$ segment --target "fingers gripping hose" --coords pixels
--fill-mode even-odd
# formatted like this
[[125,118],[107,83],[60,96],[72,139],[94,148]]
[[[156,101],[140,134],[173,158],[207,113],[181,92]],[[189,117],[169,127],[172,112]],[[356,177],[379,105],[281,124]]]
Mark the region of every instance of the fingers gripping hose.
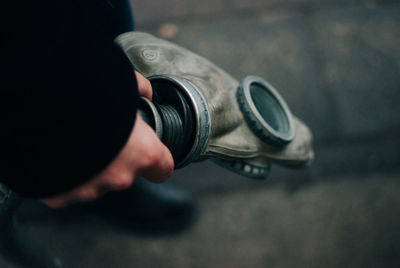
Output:
[[205,150],[210,132],[210,121],[208,109],[203,96],[194,86],[194,85],[185,79],[171,75],[155,75],[148,78],[152,84],[153,92],[153,101],[141,97],[138,104],[138,112],[142,117],[155,131],[160,139],[170,150],[174,159],[175,164],[175,168],[179,168],[199,159],[201,153]]
[[193,141],[194,133],[191,109],[184,97],[178,90],[170,90],[164,95],[160,95],[155,92],[152,102],[142,97],[139,101],[139,105],[138,113],[142,116],[143,120],[151,126],[164,144],[168,147],[171,152],[174,159],[175,163],[181,162],[190,148]]

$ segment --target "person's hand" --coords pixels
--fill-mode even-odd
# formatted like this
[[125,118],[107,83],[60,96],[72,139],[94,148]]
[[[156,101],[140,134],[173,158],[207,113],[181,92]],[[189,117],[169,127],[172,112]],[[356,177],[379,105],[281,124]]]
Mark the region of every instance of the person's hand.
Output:
[[153,95],[152,91],[152,87],[150,81],[143,76],[143,75],[136,71],[134,71],[135,76],[137,81],[139,95],[144,97],[150,100],[152,100],[152,95]]
[[[172,174],[174,166],[172,155],[168,149],[159,139],[151,127],[144,122],[138,114],[134,127],[126,144],[116,158],[102,171],[96,176],[87,182],[80,186],[60,195],[47,199],[41,200],[47,205],[54,208],[63,207],[73,202],[94,200],[102,194],[111,190],[123,190],[129,188],[137,177],[144,177],[155,182],[161,182],[165,180]],[[150,83],[140,74],[135,72],[138,82],[139,94],[151,99],[152,95],[152,91]]]

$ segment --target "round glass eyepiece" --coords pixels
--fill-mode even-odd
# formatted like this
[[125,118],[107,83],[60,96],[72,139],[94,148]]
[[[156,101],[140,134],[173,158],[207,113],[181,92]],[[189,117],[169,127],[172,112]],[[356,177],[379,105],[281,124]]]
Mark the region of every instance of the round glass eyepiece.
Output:
[[266,81],[256,76],[248,76],[241,82],[237,92],[237,99],[243,115],[249,127],[256,136],[266,143],[272,146],[279,147],[285,146],[293,140],[295,136],[295,129],[291,113],[289,107],[279,93]]

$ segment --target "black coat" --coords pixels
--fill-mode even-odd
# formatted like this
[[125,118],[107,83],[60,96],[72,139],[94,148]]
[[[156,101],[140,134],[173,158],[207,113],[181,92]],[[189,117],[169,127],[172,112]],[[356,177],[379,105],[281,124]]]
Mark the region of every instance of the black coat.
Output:
[[43,1],[21,0],[11,0],[2,4],[1,11],[2,29],[0,115],[0,180],[14,190],[27,196],[36,197],[47,197],[67,190],[91,178],[109,164],[123,147],[133,127],[136,111],[137,86],[131,65],[118,46],[114,43],[114,39],[118,34],[133,30],[133,25],[128,0],[47,0]]

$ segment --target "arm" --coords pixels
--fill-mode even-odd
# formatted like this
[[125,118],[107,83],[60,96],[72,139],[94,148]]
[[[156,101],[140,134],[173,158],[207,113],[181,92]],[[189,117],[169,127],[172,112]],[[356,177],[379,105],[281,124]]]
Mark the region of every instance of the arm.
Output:
[[[43,202],[54,208],[62,207],[71,203],[78,201],[86,201],[95,199],[105,192],[112,190],[123,190],[129,188],[135,179],[142,176],[154,182],[162,182],[172,174],[174,165],[172,155],[168,149],[159,139],[151,128],[137,115],[136,122],[134,127],[125,146],[115,159],[103,170],[93,178],[84,184],[72,190],[57,196],[48,199],[44,199]],[[139,94],[150,99],[152,98],[152,90],[149,81],[140,74],[135,72],[138,83]]]
[[[140,127],[133,128],[136,116],[137,83],[130,64],[123,53],[112,41],[125,28],[113,27],[122,21],[118,8],[110,6],[108,1],[77,0],[73,1],[47,1],[39,2],[23,1],[8,1],[2,10],[12,18],[0,27],[5,27],[6,45],[6,56],[1,63],[7,69],[0,98],[0,120],[2,127],[0,134],[0,179],[14,190],[23,195],[38,198],[45,198],[61,194],[83,185],[91,178],[95,178],[114,163],[122,153],[132,137],[140,137]],[[147,175],[146,168],[131,168],[133,178],[137,174]],[[142,125],[139,118],[136,124]],[[132,138],[137,142],[141,138]]]

